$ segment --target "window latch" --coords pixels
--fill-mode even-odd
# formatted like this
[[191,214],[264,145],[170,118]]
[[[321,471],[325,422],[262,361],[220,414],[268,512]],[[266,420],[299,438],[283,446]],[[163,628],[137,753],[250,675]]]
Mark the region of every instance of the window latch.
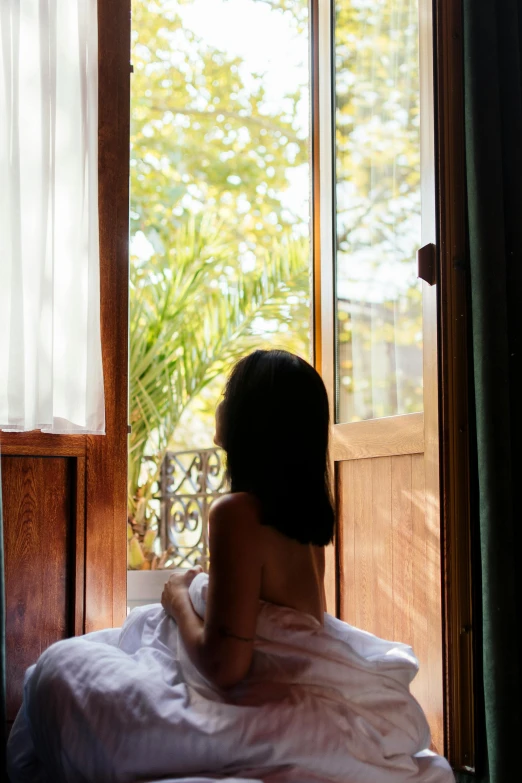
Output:
[[436,245],[432,243],[428,243],[417,251],[418,277],[423,280],[431,286],[437,283],[437,250]]

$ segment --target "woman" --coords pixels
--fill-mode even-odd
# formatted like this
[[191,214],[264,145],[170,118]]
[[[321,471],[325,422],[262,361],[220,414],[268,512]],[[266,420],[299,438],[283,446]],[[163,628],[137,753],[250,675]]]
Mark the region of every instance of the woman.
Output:
[[408,690],[418,666],[408,646],[383,641],[324,614],[324,547],[333,539],[334,519],[328,480],[329,407],[325,388],[317,372],[303,360],[283,351],[257,351],[235,365],[216,415],[216,443],[225,449],[231,492],[213,504],[210,517],[210,576],[195,570],[171,576],[163,592],[162,605],[134,610],[121,630],[101,632],[53,645],[27,673],[23,705],[9,742],[9,769],[12,783],[31,781],[181,781],[226,780],[276,783],[448,783],[454,778],[446,761],[429,752],[430,736],[423,712]]
[[328,399],[321,377],[307,362],[285,351],[256,351],[235,366],[216,414],[215,444],[225,449],[231,493],[214,502],[210,514],[210,543],[211,563],[205,624],[195,613],[188,595],[188,588],[197,571],[173,575],[165,587],[162,600],[165,611],[177,622],[179,631],[190,658],[207,679],[222,688],[233,686],[246,676],[251,664],[260,600],[291,608],[314,617],[322,625],[325,608],[324,591],[324,547],[333,540],[334,516],[329,487],[327,450],[329,425]]

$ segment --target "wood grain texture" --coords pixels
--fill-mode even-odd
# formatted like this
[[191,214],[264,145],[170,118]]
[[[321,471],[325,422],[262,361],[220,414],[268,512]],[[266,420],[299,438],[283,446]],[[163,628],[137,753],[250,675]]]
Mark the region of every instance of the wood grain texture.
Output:
[[[414,528],[417,521],[417,530],[424,529],[425,533],[427,583],[431,585],[438,584],[440,588],[431,595],[426,609],[432,614],[428,634],[429,639],[428,654],[429,665],[433,675],[429,683],[431,700],[444,691],[442,650],[440,642],[442,638],[442,594],[443,590],[441,564],[441,548],[440,452],[438,394],[437,330],[435,325],[437,305],[436,291],[426,286],[423,292],[423,315],[425,322],[424,341],[425,425],[425,449],[422,469],[416,472],[413,464],[412,483],[413,498],[421,496],[421,484],[424,488],[423,507],[423,522],[415,517],[419,515],[414,502]],[[447,751],[444,735],[443,712],[434,716],[431,724],[433,745],[441,754],[446,755]]]
[[336,597],[337,593],[336,578],[337,569],[336,564],[336,558],[337,554],[336,543],[325,548],[325,578],[324,582],[325,586],[326,611],[334,616],[338,615],[337,614]]
[[347,487],[352,487],[354,483],[353,472],[353,461],[336,463],[336,492],[338,500],[337,505],[338,531],[338,595],[337,599],[338,605],[338,611],[337,616],[342,619],[352,618],[352,622],[355,622],[354,608],[356,603],[354,561],[355,563],[355,526],[353,522],[354,518],[354,493],[345,491]]
[[423,413],[418,413],[351,423],[334,425],[332,437],[332,453],[335,461],[354,460],[404,454],[422,453],[424,449],[424,417]]
[[[413,600],[412,604],[413,620],[412,634],[414,653],[432,670],[430,663],[430,643],[429,632],[431,627],[429,614],[431,606],[435,605],[440,613],[440,600],[437,602],[434,594],[428,592],[428,585],[433,583],[435,575],[429,570],[428,555],[430,544],[428,538],[426,504],[426,488],[425,465],[422,456],[412,458],[411,473],[411,507],[413,554]],[[430,704],[430,683],[428,679],[421,677],[414,682],[413,691],[422,704]],[[438,646],[440,650],[443,629],[439,628]],[[443,692],[440,682],[439,699]],[[438,721],[440,715],[435,715],[435,725]],[[440,673],[442,673],[441,661],[439,661]],[[439,596],[441,591],[439,578]]]
[[71,564],[74,569],[73,592],[72,598],[74,610],[73,619],[74,635],[80,635],[84,633],[85,617],[85,548],[86,544],[85,531],[85,503],[86,457],[79,457],[76,461],[76,467],[73,488],[74,525],[73,558]]
[[438,204],[440,263],[439,322],[441,409],[441,433],[444,602],[446,717],[445,731],[447,756],[455,769],[474,769],[477,762],[475,730],[473,589],[471,563],[469,417],[470,331],[468,315],[469,264],[468,259],[464,127],[463,28],[461,0],[439,0],[435,5],[435,62],[437,89],[435,99],[437,119],[437,170],[439,194]]
[[84,456],[86,452],[86,436],[80,435],[55,435],[43,433],[38,431],[28,432],[0,432],[0,450],[2,454],[14,456],[60,456],[67,457]]
[[[418,577],[426,587],[426,603],[428,646],[428,665],[431,675],[428,685],[430,703],[435,703],[444,696],[443,668],[444,654],[442,608],[441,571],[441,540],[440,517],[430,512],[429,476],[426,471],[426,512],[423,530],[423,536],[425,543],[425,549],[426,565]],[[445,736],[444,727],[443,702],[441,702],[441,708],[433,717],[431,723],[433,744],[438,752],[446,754]],[[434,585],[439,585],[439,589],[435,590]],[[420,520],[418,524],[419,531],[421,527]],[[422,480],[419,476],[419,485]]]
[[355,625],[362,628],[367,628],[373,623],[376,616],[373,583],[373,523],[372,504],[367,501],[372,495],[372,466],[370,461],[363,460],[354,462],[353,468],[353,508],[354,546],[355,558],[353,564],[353,568],[355,587]]
[[392,597],[390,590],[390,585],[393,578],[393,538],[392,515],[392,457],[372,459],[372,512],[374,523],[374,532],[372,545],[375,604],[375,612],[381,619],[381,628],[382,636],[390,639],[394,637],[393,615],[390,611],[390,601]]
[[130,106],[130,0],[98,0],[99,56],[99,194],[101,317],[106,415],[106,436],[87,438],[86,485],[85,631],[122,624],[126,614],[126,540],[127,492],[128,357],[128,301],[129,279],[128,245],[129,225],[129,138]]
[[380,636],[412,645],[420,663],[420,671],[412,686],[412,691],[424,708],[432,729],[433,745],[440,751],[443,747],[442,637],[440,595],[440,536],[437,526],[427,527],[424,458],[421,454],[344,461],[337,466],[338,513],[343,522],[339,532],[339,606],[341,619]]
[[393,606],[394,634],[394,639],[407,640],[409,644],[413,644],[413,534],[412,501],[411,493],[412,487],[412,459],[410,455],[393,457],[392,464],[392,537],[393,559],[393,586],[394,602]]
[[8,720],[13,720],[20,705],[25,671],[49,645],[70,635],[72,628],[70,606],[71,590],[70,579],[70,550],[72,531],[71,526],[74,471],[72,461],[66,458],[24,457],[2,456],[2,478],[4,503],[6,587],[7,605],[6,637],[7,641],[7,700]]

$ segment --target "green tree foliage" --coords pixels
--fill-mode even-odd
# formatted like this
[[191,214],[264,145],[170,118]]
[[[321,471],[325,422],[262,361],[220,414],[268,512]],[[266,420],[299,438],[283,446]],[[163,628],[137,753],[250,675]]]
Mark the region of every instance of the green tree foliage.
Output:
[[[387,415],[418,410],[422,408],[422,297],[416,278],[415,254],[420,242],[420,105],[417,0],[338,0],[335,4],[335,76],[336,204],[338,292],[341,298],[338,319],[340,397],[345,397],[345,415],[355,418]],[[296,25],[306,25],[306,0],[258,0],[285,13],[294,15]],[[372,346],[382,343],[390,347],[389,369],[377,380],[372,377]],[[392,359],[396,348],[406,361],[410,375],[400,377]],[[353,305],[364,314],[352,317]],[[354,363],[359,365],[357,383],[354,374]],[[356,411],[353,406],[355,392],[357,396]],[[357,344],[354,357],[354,336]]]
[[[130,393],[132,432],[130,437],[129,494],[132,513],[137,498],[149,493],[153,475],[143,484],[143,457],[150,452],[158,460],[173,438],[183,413],[217,377],[222,379],[235,359],[260,343],[276,343],[306,355],[308,348],[308,242],[303,237],[307,230],[291,230],[302,221],[283,207],[281,197],[288,186],[288,170],[307,162],[307,138],[295,121],[299,101],[303,99],[299,84],[278,111],[268,111],[262,75],[250,74],[246,85],[240,59],[207,44],[182,24],[183,3],[170,0],[135,0],[133,7],[133,92],[131,138],[131,230],[132,242],[131,273]],[[137,249],[136,238],[146,245],[145,255]]]
[[390,0],[358,0],[358,2],[337,2],[335,25],[337,184],[342,203],[338,205],[338,248],[352,252],[371,243],[382,253],[405,254],[398,238],[404,228],[411,245],[411,217],[420,215],[419,102],[418,30],[418,2],[395,3]]
[[[339,310],[340,395],[345,397],[346,415],[354,419],[412,412],[422,408],[422,310],[421,291],[416,279],[415,253],[420,243],[420,105],[418,50],[418,2],[413,0],[397,3],[387,0],[345,0],[336,4],[335,35],[337,186],[337,240],[339,289],[348,300],[356,298],[358,316],[346,300]],[[359,367],[356,383],[354,369],[357,362]]]
[[247,87],[241,73],[241,60],[209,45],[183,26],[179,3],[171,0],[135,0],[133,12],[133,102],[131,143],[132,233],[142,229],[148,236],[152,232],[169,246],[172,231],[186,213],[211,210],[218,215],[227,240],[236,241],[238,254],[269,246],[273,238],[297,221],[281,205],[281,196],[288,186],[288,169],[308,162],[308,140],[295,126],[297,104],[302,98],[300,86],[285,99],[284,110],[267,112],[262,74],[252,74]]
[[155,256],[134,270],[131,291],[130,326],[130,416],[132,425],[129,444],[129,489],[132,508],[137,497],[146,495],[151,486],[140,486],[140,473],[144,456],[153,456],[158,466],[184,410],[216,377],[220,376],[245,352],[259,345],[260,338],[255,329],[256,318],[275,319],[279,327],[291,323],[294,308],[286,303],[289,297],[298,301],[304,289],[308,263],[307,241],[285,237],[278,243],[274,242],[254,271],[244,274],[240,268],[229,268],[230,247],[221,239],[222,233],[220,223],[206,214],[200,217],[189,217],[184,225],[176,230],[167,253]]
[[[404,231],[407,243],[411,248],[411,219],[420,216],[420,165],[419,144],[420,110],[418,33],[418,0],[338,0],[335,4],[335,67],[337,219],[338,225],[337,247],[339,251],[353,252],[370,244],[382,253],[390,251],[402,256],[404,261],[411,262],[397,238]],[[305,29],[308,19],[308,0],[256,0],[281,12],[292,15],[297,26]],[[383,258],[376,253],[377,263]]]
[[[182,415],[222,376],[233,360],[258,343],[282,344],[306,356],[308,350],[309,302],[307,227],[300,216],[292,215],[284,201],[292,170],[308,162],[308,140],[297,119],[302,102],[307,102],[308,84],[300,84],[275,107],[267,102],[263,74],[246,74],[242,60],[201,40],[183,21],[183,8],[193,0],[134,0],[132,59],[134,65],[131,140],[131,232],[134,250],[131,261],[131,404],[132,425],[129,488],[131,499],[138,495],[141,459],[150,450],[160,453],[173,440]],[[420,211],[419,108],[416,1],[342,0],[336,4],[336,45],[337,245],[340,275],[348,278],[360,255],[371,249],[371,274],[375,279],[390,262],[411,266]],[[397,329],[384,317],[381,335],[373,333],[369,319],[359,342],[369,351],[376,340],[418,346],[421,327],[419,291],[407,274],[400,294],[410,302]],[[287,16],[296,30],[307,36],[308,8],[307,0],[254,0],[270,7],[272,14]],[[349,391],[352,380],[353,353],[342,348],[341,383]],[[339,319],[340,344],[351,346],[353,323],[347,308]],[[412,389],[411,410],[418,404],[418,390]],[[136,249],[145,243],[148,252]]]

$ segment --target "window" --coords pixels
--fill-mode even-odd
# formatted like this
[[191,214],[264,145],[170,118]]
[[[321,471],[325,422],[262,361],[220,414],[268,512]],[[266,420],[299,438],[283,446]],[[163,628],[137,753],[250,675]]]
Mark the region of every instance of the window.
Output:
[[397,4],[386,0],[350,2],[340,0],[335,5],[334,36],[335,84],[336,200],[336,420],[342,423],[423,411],[422,367],[422,289],[417,277],[416,252],[421,243],[420,118],[418,0]]

